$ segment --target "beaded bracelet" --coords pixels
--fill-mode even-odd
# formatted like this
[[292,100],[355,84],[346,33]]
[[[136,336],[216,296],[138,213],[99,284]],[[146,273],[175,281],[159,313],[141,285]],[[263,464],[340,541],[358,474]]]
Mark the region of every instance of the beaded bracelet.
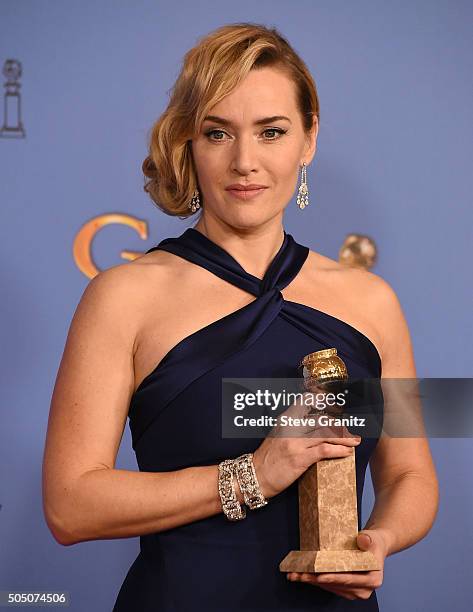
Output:
[[242,493],[244,497],[245,504],[252,510],[265,506],[268,502],[264,497],[260,489],[253,462],[253,453],[246,453],[235,459],[235,464],[237,479]]
[[242,506],[238,500],[235,489],[233,479],[235,475],[235,459],[228,459],[221,462],[218,466],[218,487],[223,511],[228,519],[232,521],[243,520],[246,516],[246,510],[244,506]]

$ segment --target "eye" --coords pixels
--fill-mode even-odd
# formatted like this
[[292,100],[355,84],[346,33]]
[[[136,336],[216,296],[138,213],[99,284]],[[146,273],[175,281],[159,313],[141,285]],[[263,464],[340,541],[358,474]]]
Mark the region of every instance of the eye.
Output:
[[224,134],[226,133],[222,130],[218,129],[214,129],[205,133],[206,136],[211,140],[216,140],[220,141],[224,139],[220,138],[210,138],[211,135],[215,133],[220,134]]
[[274,140],[279,139],[282,135],[286,133],[286,130],[285,130],[278,128],[269,128],[265,130],[264,131],[263,133],[271,132],[279,134],[279,136],[271,138],[268,138],[268,140]]

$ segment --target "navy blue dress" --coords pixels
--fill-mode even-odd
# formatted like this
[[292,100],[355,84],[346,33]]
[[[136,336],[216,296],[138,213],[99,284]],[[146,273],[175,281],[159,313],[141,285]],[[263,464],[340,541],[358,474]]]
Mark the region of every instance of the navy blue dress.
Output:
[[[222,460],[257,450],[263,439],[223,438],[221,407],[222,377],[301,377],[299,363],[304,355],[325,348],[336,347],[351,376],[380,378],[382,361],[374,344],[353,326],[319,310],[283,298],[281,291],[295,278],[309,254],[309,249],[297,243],[290,234],[284,232],[284,241],[262,280],[246,272],[230,254],[195,228],[188,228],[179,237],[167,238],[148,251],[162,249],[202,267],[256,297],[252,302],[195,332],[177,343],[141,383],[132,397],[128,415],[133,447],[140,471],[153,472],[173,471],[193,466],[217,465]],[[348,600],[311,584],[288,581],[278,566],[289,551],[299,548],[298,481],[273,498],[262,508],[248,512],[242,521],[229,521],[223,513],[174,528],[140,537],[140,552],[127,573],[112,612],[269,611],[286,612],[379,610],[375,591],[368,600]],[[365,438],[355,450],[358,509],[360,509],[366,467],[377,442],[377,437]],[[199,299],[196,295],[195,307],[199,309]]]

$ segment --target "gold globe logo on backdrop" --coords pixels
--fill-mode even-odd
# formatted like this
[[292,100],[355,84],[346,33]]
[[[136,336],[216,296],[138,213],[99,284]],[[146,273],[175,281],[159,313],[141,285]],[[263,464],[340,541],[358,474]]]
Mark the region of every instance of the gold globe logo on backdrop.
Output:
[[378,258],[378,251],[375,241],[369,236],[361,234],[352,233],[347,235],[339,251],[339,262],[343,265],[360,268],[368,270],[374,266]]
[[[100,271],[93,260],[92,256],[91,247],[94,237],[103,227],[113,224],[125,225],[134,229],[142,240],[146,240],[148,236],[148,226],[147,222],[127,214],[119,213],[108,213],[93,218],[84,224],[77,234],[73,244],[73,257],[78,269],[91,279],[96,276]],[[367,269],[371,269],[377,260],[377,248],[373,239],[366,235],[352,233],[347,235],[339,251],[338,260],[342,265]],[[142,252],[123,250],[119,253],[122,259],[131,261],[143,255]]]
[[[113,224],[118,224],[127,226],[135,230],[141,239],[146,240],[148,237],[148,226],[147,222],[127,214],[117,213],[108,213],[93,218],[84,224],[75,237],[73,245],[73,258],[78,268],[82,272],[89,278],[95,277],[100,271],[93,260],[91,251],[91,247],[94,237],[103,227]],[[131,261],[143,255],[143,253],[129,250],[122,250],[120,253],[121,258],[125,260]]]

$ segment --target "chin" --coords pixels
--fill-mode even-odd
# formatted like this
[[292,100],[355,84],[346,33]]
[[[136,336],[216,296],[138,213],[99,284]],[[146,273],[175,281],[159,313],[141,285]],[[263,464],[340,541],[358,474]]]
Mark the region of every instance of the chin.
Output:
[[250,229],[258,228],[270,222],[274,215],[262,214],[262,211],[256,211],[251,214],[247,211],[242,211],[241,213],[232,215],[225,217],[225,221],[228,225],[240,230]]

